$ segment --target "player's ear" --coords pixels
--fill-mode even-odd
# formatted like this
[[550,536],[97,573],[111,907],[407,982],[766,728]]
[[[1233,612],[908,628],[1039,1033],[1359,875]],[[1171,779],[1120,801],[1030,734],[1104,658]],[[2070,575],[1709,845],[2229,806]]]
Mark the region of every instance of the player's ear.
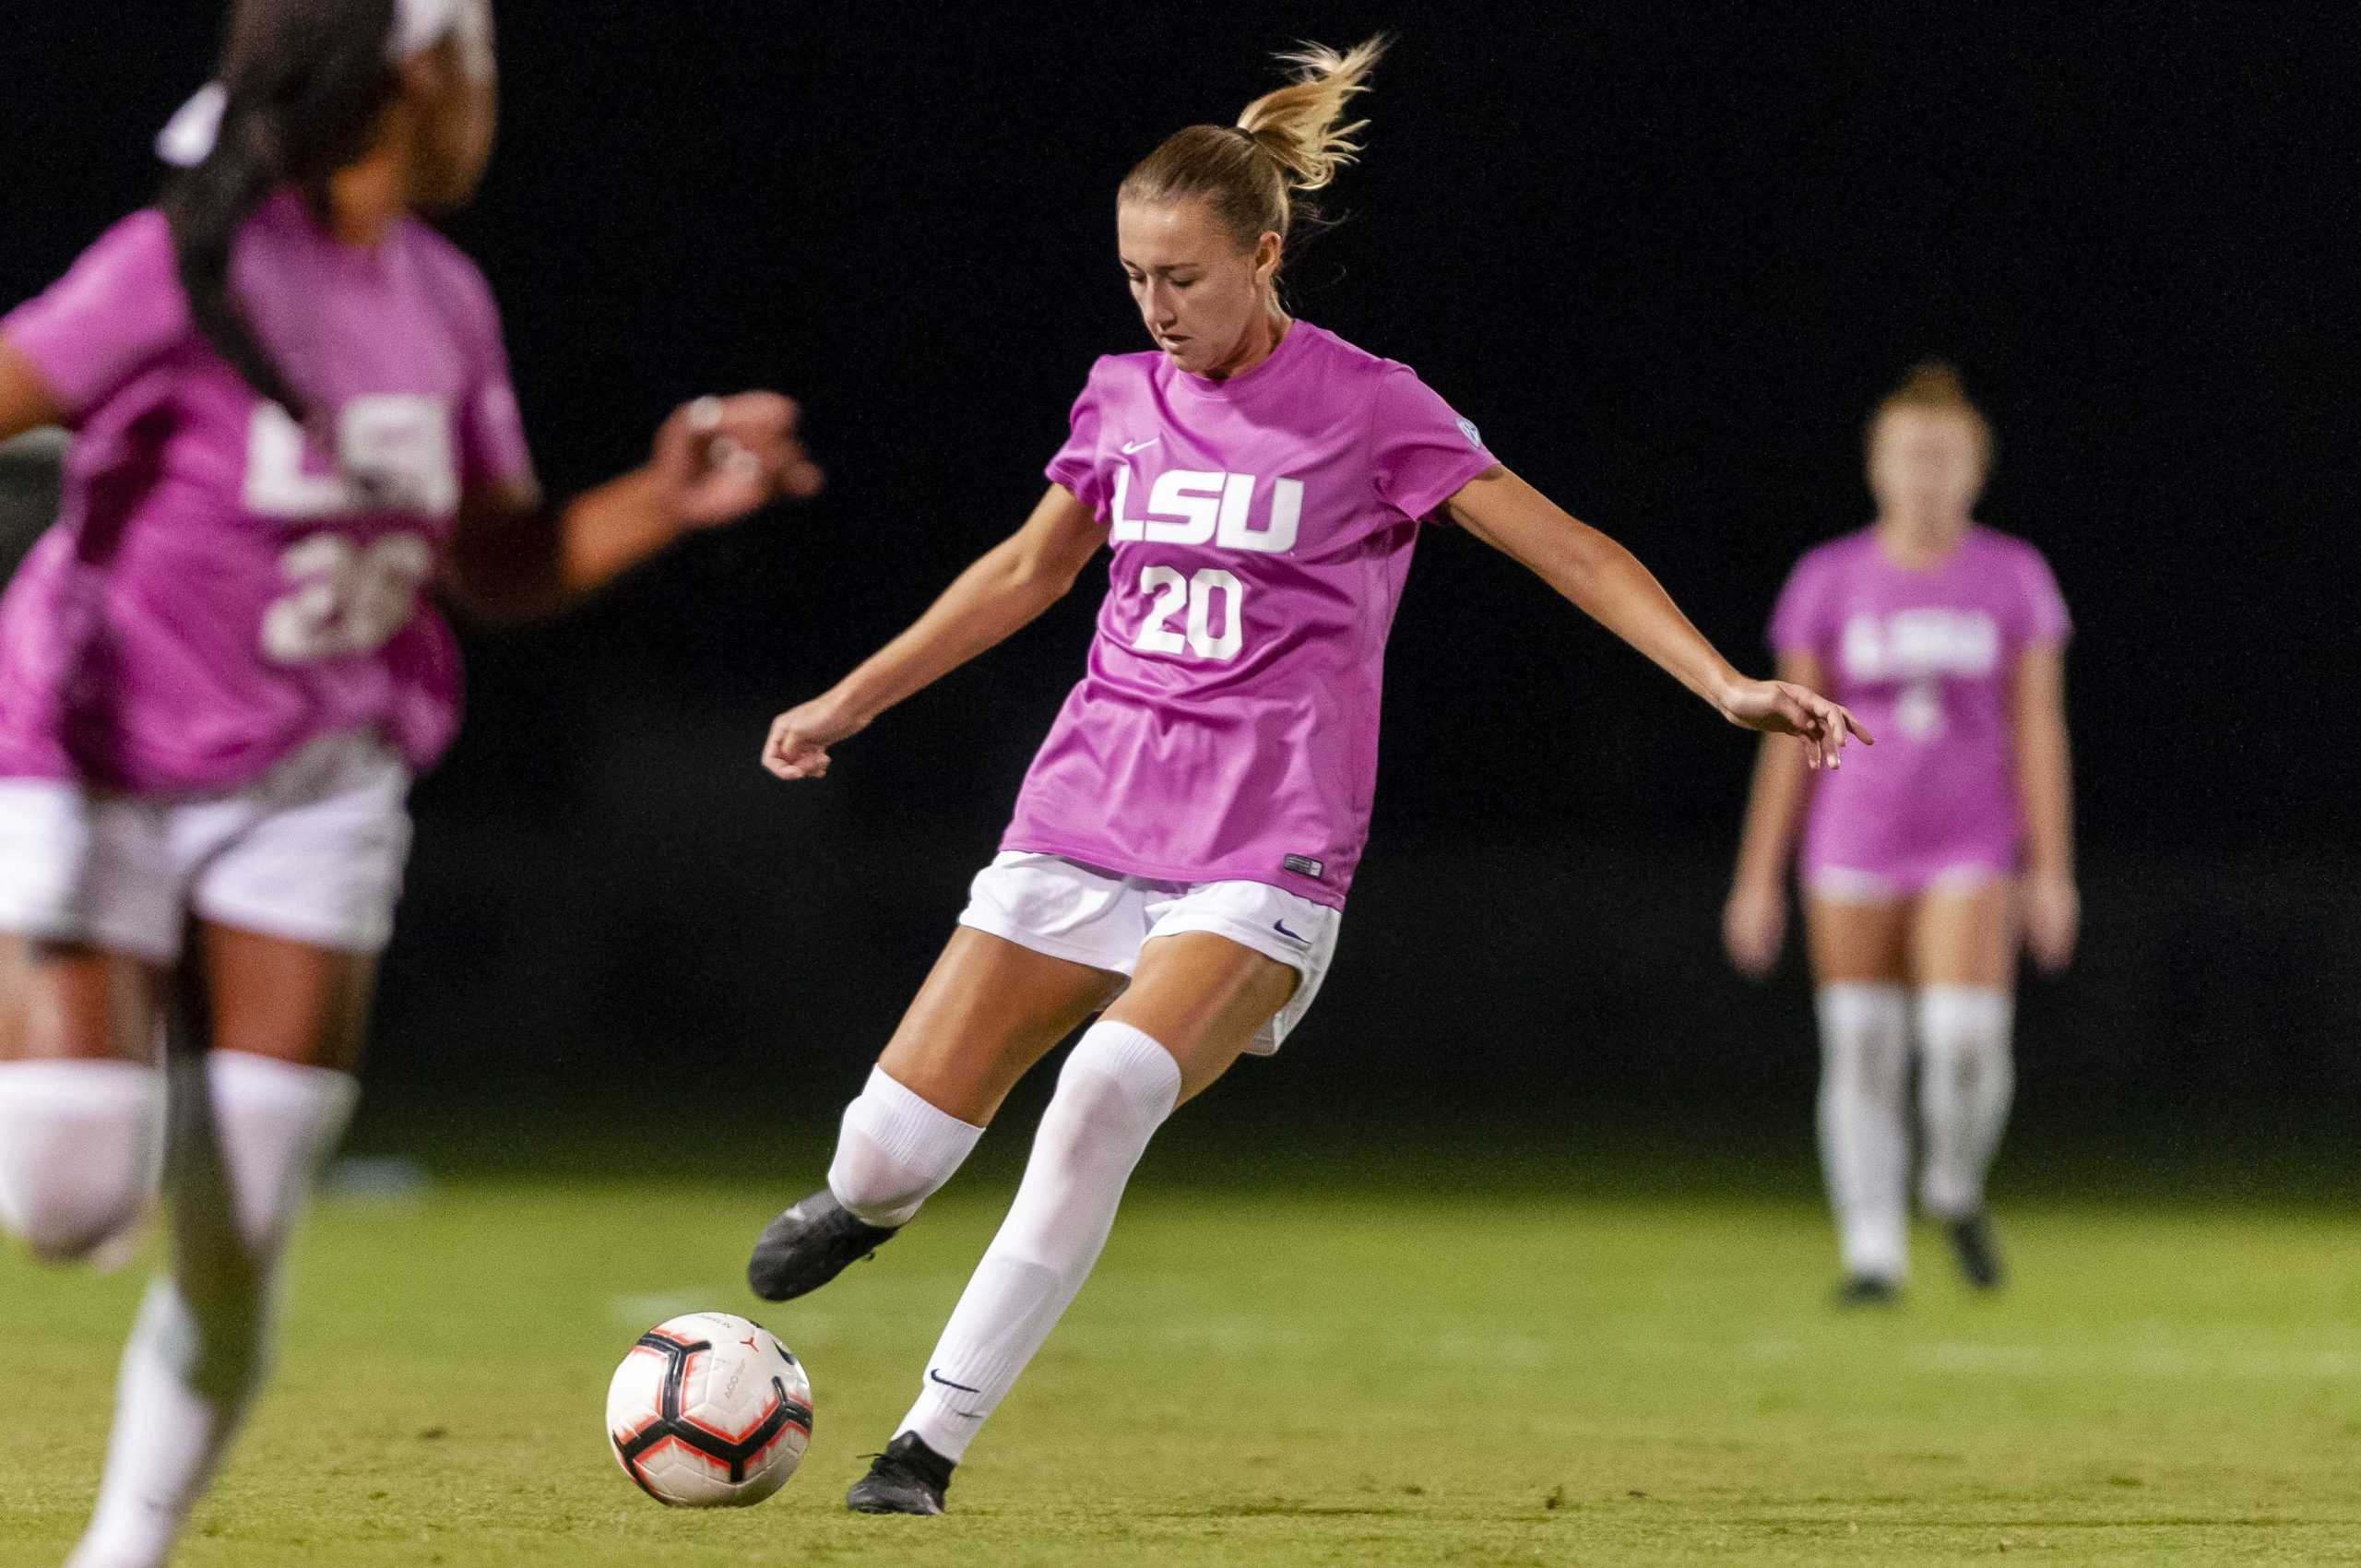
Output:
[[1254,270],[1259,279],[1268,283],[1275,276],[1283,255],[1283,242],[1281,236],[1274,232],[1265,231],[1258,237],[1254,251]]

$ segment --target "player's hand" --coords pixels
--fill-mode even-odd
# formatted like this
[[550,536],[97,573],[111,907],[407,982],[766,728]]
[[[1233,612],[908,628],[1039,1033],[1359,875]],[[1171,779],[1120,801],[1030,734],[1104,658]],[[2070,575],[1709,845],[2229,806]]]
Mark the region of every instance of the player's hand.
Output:
[[673,517],[683,529],[730,524],[781,497],[802,499],[817,494],[825,481],[797,435],[801,413],[795,401],[774,392],[751,392],[725,398],[708,396],[682,406],[661,426],[655,439],[652,467]]
[[2024,888],[2025,944],[2037,966],[2047,973],[2059,973],[2070,964],[2078,939],[2080,913],[2079,893],[2070,877],[2048,876],[2029,880]]
[[781,714],[773,722],[762,751],[761,765],[780,779],[825,778],[830,764],[827,747],[864,730],[870,720],[846,712],[825,695]]
[[1868,745],[1875,742],[1845,708],[1804,687],[1787,682],[1739,680],[1725,694],[1720,707],[1732,722],[1755,731],[1797,736],[1804,741],[1808,766],[1814,768],[1840,766],[1840,753],[1850,738]]
[[1764,979],[1776,964],[1784,941],[1786,921],[1786,903],[1784,887],[1774,883],[1762,887],[1742,883],[1734,887],[1723,912],[1723,935],[1729,960],[1741,974],[1751,980]]

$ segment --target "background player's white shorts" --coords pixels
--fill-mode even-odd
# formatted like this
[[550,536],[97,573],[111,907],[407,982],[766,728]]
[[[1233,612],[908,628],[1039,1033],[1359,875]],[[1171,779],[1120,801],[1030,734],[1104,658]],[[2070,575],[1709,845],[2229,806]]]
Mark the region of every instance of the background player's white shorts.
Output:
[[1331,963],[1343,913],[1274,886],[1248,880],[1190,884],[1121,875],[1047,854],[1004,850],[975,878],[959,923],[1057,957],[1128,976],[1133,973],[1141,948],[1147,940],[1190,932],[1216,933],[1295,969],[1301,979],[1288,1002],[1248,1046],[1251,1054],[1272,1055],[1310,1009]]
[[148,798],[98,791],[58,781],[0,778],[0,930],[44,940],[79,942],[162,964],[177,958],[188,911],[225,925],[332,949],[374,953],[389,940],[411,829],[405,803],[410,778],[402,759],[373,734],[348,733],[319,739],[290,754],[254,785],[219,795]]

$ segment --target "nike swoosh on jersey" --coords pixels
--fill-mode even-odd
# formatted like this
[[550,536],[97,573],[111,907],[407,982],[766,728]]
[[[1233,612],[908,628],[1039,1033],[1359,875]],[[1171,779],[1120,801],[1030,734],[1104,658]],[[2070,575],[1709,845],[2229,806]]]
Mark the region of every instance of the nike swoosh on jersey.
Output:
[[1121,448],[1121,453],[1128,456],[1161,442],[1159,436],[1144,441],[1124,443]]

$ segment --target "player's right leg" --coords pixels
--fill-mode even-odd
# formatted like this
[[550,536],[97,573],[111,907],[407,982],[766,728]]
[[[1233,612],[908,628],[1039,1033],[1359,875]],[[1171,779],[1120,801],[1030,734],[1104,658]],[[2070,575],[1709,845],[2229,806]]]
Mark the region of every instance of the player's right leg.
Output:
[[1807,893],[1806,909],[1823,1060],[1817,1114],[1823,1167],[1837,1228],[1845,1278],[1839,1299],[1849,1304],[1876,1304],[1892,1300],[1905,1277],[1908,1182],[1908,1131],[1905,1103],[1909,1056],[1908,999],[1904,982],[1908,905],[1884,888],[1818,883]]
[[847,1108],[826,1184],[774,1219],[757,1241],[748,1267],[749,1285],[759,1297],[783,1301],[815,1289],[890,1238],[955,1172],[1018,1078],[1123,986],[1122,975],[1033,950],[1003,937],[964,926],[955,933],[858,1097]]

